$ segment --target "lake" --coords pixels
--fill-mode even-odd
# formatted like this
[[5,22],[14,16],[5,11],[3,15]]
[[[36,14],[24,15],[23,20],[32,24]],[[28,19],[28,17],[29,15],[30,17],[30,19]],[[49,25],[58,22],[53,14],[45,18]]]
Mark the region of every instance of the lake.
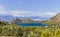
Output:
[[17,25],[24,26],[48,26],[48,24],[36,23],[21,23]]

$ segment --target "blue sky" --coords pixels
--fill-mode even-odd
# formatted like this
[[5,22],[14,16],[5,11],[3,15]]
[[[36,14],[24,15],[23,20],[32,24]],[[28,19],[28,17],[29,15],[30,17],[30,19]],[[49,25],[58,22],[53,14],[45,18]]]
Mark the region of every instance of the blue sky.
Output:
[[17,17],[22,16],[22,17],[31,16],[38,16],[46,18],[48,17],[48,18],[53,16],[57,14],[56,13],[60,12],[60,0],[0,0],[0,15],[6,15],[19,16]]

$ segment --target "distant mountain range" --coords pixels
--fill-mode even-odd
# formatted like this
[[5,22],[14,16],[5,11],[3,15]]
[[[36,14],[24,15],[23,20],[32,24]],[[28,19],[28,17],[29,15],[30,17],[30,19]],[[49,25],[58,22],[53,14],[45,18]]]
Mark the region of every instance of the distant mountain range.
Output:
[[28,18],[32,19],[33,20],[46,20],[50,17],[44,18],[46,17],[34,16],[25,17],[19,16],[21,17],[14,16],[16,17],[8,15],[4,16],[5,15],[0,15],[0,20],[2,20],[9,21],[15,18],[23,19]]
[[[10,16],[10,15],[6,15],[5,17],[4,15],[0,15],[0,20],[10,21],[16,18],[19,18],[21,20],[27,21],[28,19],[25,18],[28,18],[35,21],[41,21],[42,19],[43,21],[46,20],[47,23],[53,22],[54,21],[54,22],[59,22],[60,21],[60,13],[58,13],[57,15],[53,16],[52,18],[48,17],[45,18],[45,17],[40,17],[40,16],[25,16],[25,17],[20,16],[20,17],[17,17],[17,16]],[[49,18],[50,18],[50,19]],[[49,19],[49,20],[48,19]]]
[[[21,17],[17,17],[16,15],[16,17],[8,15],[9,16],[4,16],[0,15],[0,20],[10,21],[8,22],[11,23],[15,24],[22,23],[27,23],[36,22],[48,24],[58,26],[60,26],[60,13],[58,13],[58,14],[54,16],[49,19],[44,17],[36,16],[23,17],[19,16]],[[37,19],[39,20],[36,20]],[[41,21],[42,20],[44,21]]]

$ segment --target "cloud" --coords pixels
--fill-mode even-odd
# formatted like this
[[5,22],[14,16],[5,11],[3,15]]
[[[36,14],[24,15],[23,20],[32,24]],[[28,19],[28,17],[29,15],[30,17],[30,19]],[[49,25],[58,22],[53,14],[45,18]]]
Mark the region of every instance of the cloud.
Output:
[[9,15],[10,12],[6,10],[4,5],[0,5],[0,15]]
[[24,16],[28,17],[31,16],[35,16],[46,17],[51,17],[57,14],[57,13],[50,12],[40,13],[42,12],[37,12],[25,11],[12,11],[11,15],[12,14],[14,16],[21,16],[26,17]]
[[10,10],[8,11],[5,7],[4,5],[0,5],[0,15],[6,16],[4,15],[10,15],[16,17],[14,16],[21,17],[19,16],[24,17],[36,16],[43,17],[44,18],[51,17],[57,14],[57,12],[42,12],[44,13],[40,12],[36,12],[28,11],[24,11],[14,10]]

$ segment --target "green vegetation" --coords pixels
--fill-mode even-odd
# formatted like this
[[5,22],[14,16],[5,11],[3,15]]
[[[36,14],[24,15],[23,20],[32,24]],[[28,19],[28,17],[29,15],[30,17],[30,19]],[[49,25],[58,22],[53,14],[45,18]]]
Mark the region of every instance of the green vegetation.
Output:
[[[29,27],[24,27],[16,25],[8,24],[10,25],[4,25],[2,26],[1,24],[0,29],[0,36],[8,36],[21,37],[60,37],[60,29],[56,29],[55,27],[50,27],[52,28],[48,27],[38,27],[40,26],[36,27],[38,26],[32,27],[33,26]],[[54,30],[53,31],[53,29],[54,29]]]
[[[60,19],[58,18],[56,16],[53,18],[50,19],[51,20],[41,21],[43,24],[49,24],[48,28],[46,25],[45,27],[41,27],[41,26],[26,26],[24,27],[24,26],[18,26],[16,23],[22,23],[23,22],[24,23],[32,22],[33,21],[34,22],[34,21],[29,19],[27,20],[28,19],[21,20],[17,18],[17,19],[13,20],[10,23],[8,23],[4,21],[0,21],[0,37],[3,37],[4,36],[5,37],[11,36],[11,37],[60,37]],[[56,17],[56,18],[55,17]],[[35,21],[36,22],[36,21]],[[16,25],[15,24],[16,24]]]

